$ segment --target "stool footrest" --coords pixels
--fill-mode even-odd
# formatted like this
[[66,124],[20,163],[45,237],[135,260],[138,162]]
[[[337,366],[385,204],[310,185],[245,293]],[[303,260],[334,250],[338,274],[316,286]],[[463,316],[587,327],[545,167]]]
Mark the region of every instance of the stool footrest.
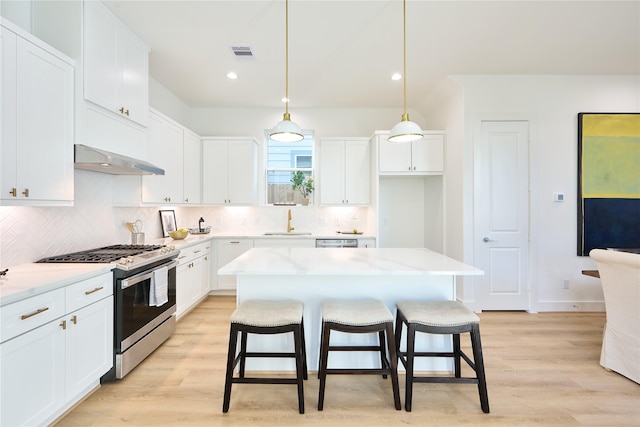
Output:
[[389,369],[366,368],[358,369],[342,369],[336,368],[338,369],[326,369],[326,374],[343,374],[341,375],[350,374],[364,374],[387,375],[391,374]]
[[260,358],[262,357],[275,358],[279,357],[284,358],[295,358],[295,353],[283,353],[279,352],[275,353],[265,352],[250,352],[242,354],[246,357]]
[[478,384],[478,378],[467,378],[445,377],[419,377],[413,376],[413,383],[453,383],[474,384]]
[[241,378],[235,377],[231,379],[233,383],[242,383],[265,384],[297,384],[297,378],[276,378],[254,377],[243,377]]
[[380,351],[380,346],[329,346],[329,351]]

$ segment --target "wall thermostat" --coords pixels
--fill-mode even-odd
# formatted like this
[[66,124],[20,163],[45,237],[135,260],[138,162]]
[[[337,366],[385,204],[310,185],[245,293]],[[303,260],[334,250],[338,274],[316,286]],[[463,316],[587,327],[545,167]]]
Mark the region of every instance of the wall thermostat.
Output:
[[556,202],[563,202],[564,200],[564,194],[562,193],[554,193],[553,196],[553,200]]

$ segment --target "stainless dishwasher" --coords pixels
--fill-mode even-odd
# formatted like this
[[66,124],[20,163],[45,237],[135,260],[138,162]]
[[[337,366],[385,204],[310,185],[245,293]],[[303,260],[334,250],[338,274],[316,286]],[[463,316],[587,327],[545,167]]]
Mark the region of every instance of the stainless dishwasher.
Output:
[[316,239],[316,248],[358,248],[358,239]]

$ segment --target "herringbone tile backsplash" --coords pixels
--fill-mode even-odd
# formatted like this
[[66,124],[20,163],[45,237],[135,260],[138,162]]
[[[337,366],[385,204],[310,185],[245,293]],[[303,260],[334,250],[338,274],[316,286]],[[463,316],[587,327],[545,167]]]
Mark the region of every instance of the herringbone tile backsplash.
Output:
[[[177,227],[197,227],[199,217],[204,217],[206,225],[212,226],[214,234],[245,236],[259,234],[268,231],[286,231],[286,207],[221,207],[211,206],[189,207],[161,206],[145,207],[113,207],[113,176],[106,174],[75,170],[75,201],[73,207],[0,207],[0,269],[24,263],[33,262],[46,257],[121,243],[130,243],[130,235],[124,224],[138,219],[143,220],[147,243],[163,242],[158,211],[162,209],[176,210]],[[292,207],[293,217],[292,223],[298,231],[332,234],[337,230],[348,230],[355,227],[370,234],[374,233],[373,229],[368,233],[367,221],[370,214],[369,208],[357,207]]]

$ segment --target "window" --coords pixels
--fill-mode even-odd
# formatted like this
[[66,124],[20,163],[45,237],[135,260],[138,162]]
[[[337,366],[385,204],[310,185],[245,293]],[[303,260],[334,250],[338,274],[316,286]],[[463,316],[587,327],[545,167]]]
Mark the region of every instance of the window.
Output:
[[313,178],[313,149],[314,145],[313,132],[309,131],[303,131],[305,137],[303,141],[292,143],[284,143],[271,140],[265,131],[265,138],[267,142],[266,167],[266,204],[300,204],[302,201],[302,195],[297,191],[292,190],[290,181],[293,172],[301,170],[307,178]]

